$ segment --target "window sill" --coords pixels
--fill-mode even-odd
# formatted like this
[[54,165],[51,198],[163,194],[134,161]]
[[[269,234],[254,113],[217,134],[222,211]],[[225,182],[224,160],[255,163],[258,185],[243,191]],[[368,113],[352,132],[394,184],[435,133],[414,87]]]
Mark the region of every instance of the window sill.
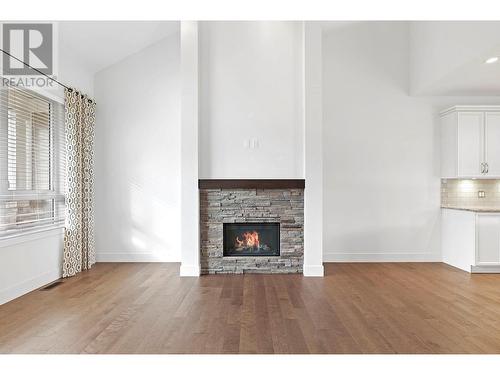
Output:
[[39,228],[34,228],[28,231],[18,232],[20,233],[14,233],[4,237],[0,237],[0,248],[7,247],[26,242],[34,241],[42,238],[65,234],[64,233],[64,224],[62,223]]

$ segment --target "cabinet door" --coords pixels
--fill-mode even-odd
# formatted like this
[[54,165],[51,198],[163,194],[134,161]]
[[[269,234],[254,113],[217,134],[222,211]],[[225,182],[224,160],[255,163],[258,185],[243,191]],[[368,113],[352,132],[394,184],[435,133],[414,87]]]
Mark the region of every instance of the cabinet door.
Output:
[[478,214],[476,223],[477,229],[476,260],[476,265],[487,265],[500,264],[500,215]]
[[480,112],[458,112],[458,177],[482,177],[481,168],[481,164],[484,160],[484,115]]
[[496,112],[489,112],[485,114],[485,161],[488,167],[487,166],[488,173],[485,174],[485,176],[490,177],[500,177],[500,113]]

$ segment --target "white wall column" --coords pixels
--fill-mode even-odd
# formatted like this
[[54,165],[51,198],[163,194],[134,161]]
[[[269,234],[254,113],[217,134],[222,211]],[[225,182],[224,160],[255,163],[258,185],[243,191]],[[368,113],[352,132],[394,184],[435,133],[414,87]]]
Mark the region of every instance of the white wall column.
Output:
[[194,21],[181,21],[181,28],[181,257],[180,276],[200,276],[199,254],[199,203],[198,180],[198,60],[198,23]]
[[305,148],[304,152],[305,184],[304,221],[305,225],[304,242],[304,267],[303,272],[304,276],[324,276],[323,257],[323,161],[322,138],[322,29],[318,22],[303,22],[304,92],[304,130]]

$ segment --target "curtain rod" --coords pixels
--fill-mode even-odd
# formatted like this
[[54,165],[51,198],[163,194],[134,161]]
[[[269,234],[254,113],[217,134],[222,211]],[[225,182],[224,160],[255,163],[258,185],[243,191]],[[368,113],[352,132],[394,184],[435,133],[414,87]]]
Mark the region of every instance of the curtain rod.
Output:
[[27,63],[12,55],[8,52],[2,49],[0,49],[2,52],[18,61],[42,75],[46,77],[55,82],[61,86],[69,90],[69,91],[73,91],[73,89],[67,86],[55,79],[44,73],[38,69],[31,66]]
[[[65,88],[70,92],[77,91],[69,87],[55,79],[44,73],[38,69],[33,67],[25,62],[16,57],[12,55],[8,52],[0,48],[0,51],[20,62],[25,65],[37,72],[41,74],[49,79],[54,82]],[[88,103],[94,103],[93,99],[88,98]],[[84,96],[82,93],[81,95],[82,99]]]

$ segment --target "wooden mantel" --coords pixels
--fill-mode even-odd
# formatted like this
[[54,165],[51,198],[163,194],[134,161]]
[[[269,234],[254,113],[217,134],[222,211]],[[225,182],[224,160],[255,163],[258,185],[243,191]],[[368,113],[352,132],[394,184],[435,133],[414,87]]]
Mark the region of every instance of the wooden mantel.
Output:
[[305,189],[305,179],[199,179],[198,185],[199,189]]

